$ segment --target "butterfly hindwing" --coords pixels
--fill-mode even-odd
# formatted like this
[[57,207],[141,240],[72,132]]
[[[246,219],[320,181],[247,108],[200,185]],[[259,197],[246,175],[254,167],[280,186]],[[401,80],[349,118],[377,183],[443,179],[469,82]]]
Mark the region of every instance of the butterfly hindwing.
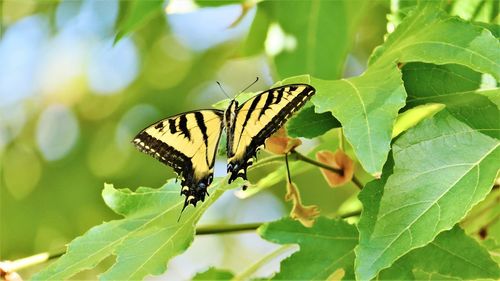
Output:
[[218,144],[223,127],[223,111],[217,110],[200,110],[184,113],[161,120],[151,125],[142,131],[134,138],[133,142],[141,151],[154,157],[163,163],[172,167],[181,178],[182,189],[180,193],[186,195],[185,206],[190,203],[194,205],[200,200],[203,201],[207,192],[207,188],[213,180],[213,170]]
[[259,148],[264,145],[265,140],[280,128],[292,114],[302,107],[315,92],[315,90],[312,86],[305,84],[290,84],[265,91],[248,100],[237,109],[235,121],[231,128],[227,128],[228,132],[227,148],[228,160],[228,170],[231,174],[229,183],[239,177],[246,179],[246,168],[251,165],[254,158]]

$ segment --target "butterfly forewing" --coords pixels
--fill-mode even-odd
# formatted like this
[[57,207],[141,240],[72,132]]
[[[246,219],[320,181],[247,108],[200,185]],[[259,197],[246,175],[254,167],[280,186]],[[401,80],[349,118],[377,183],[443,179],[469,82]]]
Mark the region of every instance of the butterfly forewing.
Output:
[[246,179],[246,170],[248,166],[252,164],[253,158],[256,154],[257,150],[264,144],[265,140],[280,128],[293,113],[300,109],[315,92],[315,90],[312,86],[305,84],[291,84],[269,90],[259,94],[244,103],[238,108],[233,128],[228,128],[228,163],[228,172],[231,172],[230,182],[239,177]]
[[203,201],[207,193],[206,189],[213,179],[213,170],[218,143],[222,132],[223,126],[222,120],[223,116],[223,112],[218,110],[200,110],[185,113],[161,120],[151,125],[142,131],[134,138],[133,142],[141,151],[154,157],[163,163],[172,167],[182,179],[181,183],[182,187],[181,193],[186,195],[185,206],[190,203],[194,205],[200,200]]

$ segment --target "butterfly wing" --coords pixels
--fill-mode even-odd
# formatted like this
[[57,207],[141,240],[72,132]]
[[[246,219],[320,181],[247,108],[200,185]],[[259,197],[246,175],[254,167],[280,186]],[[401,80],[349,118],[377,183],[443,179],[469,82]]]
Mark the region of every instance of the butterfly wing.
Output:
[[231,174],[229,181],[230,183],[238,177],[246,179],[246,168],[251,165],[254,158],[259,148],[264,145],[265,140],[280,128],[292,114],[302,107],[315,92],[315,90],[312,86],[305,84],[292,84],[271,89],[263,92],[250,99],[244,103],[237,109],[235,122],[228,130],[227,155],[228,153],[228,170]]
[[166,165],[171,166],[174,170],[182,179],[181,183],[182,187],[181,194],[185,194],[186,198],[184,207],[190,203],[195,206],[199,200],[203,201],[207,192],[207,188],[213,180],[213,170],[217,148],[223,126],[223,111],[215,110],[200,110],[185,113],[161,120],[151,125],[142,131],[134,138],[133,142],[139,150],[154,157]]

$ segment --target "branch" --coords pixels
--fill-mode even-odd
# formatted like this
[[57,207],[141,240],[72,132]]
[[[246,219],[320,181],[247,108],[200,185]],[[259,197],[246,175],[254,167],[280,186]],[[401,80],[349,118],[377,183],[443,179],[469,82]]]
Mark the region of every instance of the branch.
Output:
[[16,260],[12,261],[0,261],[0,272],[7,273],[13,273],[32,266],[43,263],[51,259],[57,258],[61,256],[66,252],[66,248],[64,247],[51,252],[46,252],[34,255]]
[[234,225],[213,225],[201,226],[196,229],[196,235],[217,234],[235,232],[247,231],[256,229],[264,223],[259,222],[259,223],[238,224]]

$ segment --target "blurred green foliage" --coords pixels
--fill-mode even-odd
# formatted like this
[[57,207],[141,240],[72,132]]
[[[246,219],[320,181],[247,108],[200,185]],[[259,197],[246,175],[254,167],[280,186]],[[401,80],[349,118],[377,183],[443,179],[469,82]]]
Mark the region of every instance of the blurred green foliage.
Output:
[[[256,18],[239,35],[228,38],[201,51],[194,49],[180,37],[181,31],[172,29],[174,18],[185,17],[183,13],[175,11],[165,13],[165,3],[150,1],[116,1],[117,8],[109,8],[102,3],[90,1],[5,1],[1,3],[2,43],[14,36],[8,32],[34,17],[49,25],[43,33],[39,57],[55,60],[52,64],[44,61],[32,66],[43,79],[58,79],[56,70],[65,72],[87,67],[85,61],[65,69],[57,69],[62,60],[68,59],[63,53],[48,58],[47,54],[67,30],[79,25],[74,36],[82,39],[69,43],[63,48],[87,49],[102,42],[113,42],[117,38],[116,46],[126,38],[132,38],[139,59],[136,78],[125,87],[110,94],[102,95],[89,86],[89,78],[86,71],[80,72],[55,88],[46,89],[42,83],[30,77],[30,73],[17,70],[26,82],[34,85],[33,94],[18,101],[15,106],[6,103],[1,105],[2,142],[0,148],[1,168],[1,216],[0,245],[2,259],[13,259],[39,252],[58,248],[96,224],[116,217],[103,204],[100,194],[105,182],[123,186],[161,186],[165,180],[174,176],[171,170],[135,150],[129,141],[137,131],[160,118],[188,110],[206,107],[224,97],[215,84],[216,79],[221,81],[228,92],[235,93],[257,76],[263,78],[251,90],[264,90],[282,76],[275,72],[272,61],[267,62],[264,46],[270,21],[259,23],[262,14],[280,10],[278,1],[268,10],[266,1],[251,6],[244,16]],[[384,15],[388,10],[387,2],[380,1],[369,5],[375,13],[365,13],[361,10],[349,8],[356,16],[354,21],[341,10],[335,10],[341,18],[334,22],[328,22],[327,15],[322,16],[320,25],[328,24],[335,34],[329,37],[329,55],[339,55],[338,59],[328,63],[330,77],[340,77],[343,68],[360,72],[363,64],[373,47],[381,43],[384,30]],[[76,118],[78,126],[77,140],[61,158],[49,161],[40,151],[37,135],[41,114],[50,106],[55,104],[68,108]],[[334,213],[337,205],[355,191],[349,186],[334,190],[327,189],[316,170],[302,175],[300,181],[308,183],[302,192],[307,203],[327,192],[317,204],[327,213]],[[221,17],[231,22],[238,20],[240,11],[230,13],[211,2],[206,12],[213,13],[195,24],[200,29]],[[89,39],[86,35],[94,26],[105,26],[106,13],[115,13],[114,20],[107,30],[98,30]],[[307,72],[306,64],[297,59],[293,73]],[[210,34],[230,34],[236,27],[224,26]],[[352,58],[355,63],[343,62],[351,45],[356,52]],[[86,13],[93,13],[92,22],[74,23]],[[300,25],[283,30],[302,37]],[[287,15],[280,13],[267,15],[275,22]],[[250,175],[253,180],[265,176],[268,169]],[[23,30],[15,36],[29,38],[31,30]],[[8,57],[12,49],[2,48],[2,58]],[[352,33],[357,31],[358,45],[354,45]],[[285,190],[278,188],[272,190],[280,197]],[[16,95],[16,87],[10,92],[1,95]],[[325,35],[319,32],[315,42]],[[13,111],[22,108],[20,116]],[[331,134],[328,139],[336,138],[337,134]]]
[[[104,205],[100,194],[105,182],[121,187],[170,187],[169,192],[179,192],[164,182],[174,176],[172,170],[135,150],[129,142],[138,131],[156,120],[187,110],[206,108],[225,98],[214,82],[221,81],[228,93],[237,93],[257,76],[263,78],[248,91],[255,92],[269,88],[278,81],[311,83],[318,91],[311,104],[287,124],[290,135],[311,138],[299,148],[312,157],[320,149],[336,150],[340,145],[356,162],[356,176],[365,183],[385,169],[382,179],[368,184],[360,195],[364,210],[358,228],[360,239],[354,266],[354,244],[345,249],[350,261],[343,260],[330,269],[343,269],[346,275],[368,280],[395,262],[395,267],[381,272],[391,278],[417,278],[434,271],[449,277],[447,268],[415,262],[420,257],[434,254],[431,241],[451,250],[458,245],[464,246],[464,259],[482,260],[489,268],[494,266],[485,250],[456,227],[445,233],[466,214],[451,208],[443,224],[433,232],[415,231],[416,244],[405,244],[398,239],[389,253],[387,240],[370,241],[373,232],[384,237],[391,237],[377,221],[378,212],[391,213],[400,206],[391,204],[399,194],[397,180],[409,180],[416,189],[425,187],[425,181],[416,181],[403,171],[425,172],[431,164],[438,169],[466,160],[489,172],[478,177],[477,191],[463,212],[485,197],[497,168],[484,149],[498,146],[498,57],[498,0],[424,2],[415,10],[416,1],[232,1],[120,1],[70,0],[56,1],[0,1],[0,260],[11,260],[39,252],[57,249],[94,226],[101,224],[71,244],[77,256],[66,255],[39,277],[56,276],[83,251],[98,251],[91,243],[120,233],[105,229],[117,224],[133,230],[138,221],[169,208],[173,195],[162,197],[162,189],[148,189],[158,200],[149,205],[127,204],[141,197],[144,188],[135,193],[107,187],[104,192],[106,204],[127,218],[121,220]],[[283,203],[285,170],[281,161],[250,171],[251,190],[219,198],[202,219],[202,223],[236,223],[271,220],[286,214],[291,205]],[[273,248],[255,236],[225,236],[202,243],[198,236],[188,251],[189,262],[169,263],[170,278],[186,279],[214,264],[238,273]],[[341,209],[360,208],[353,183],[334,189],[328,188],[317,168],[294,161],[291,165],[293,180],[300,187],[303,203],[319,205],[323,216],[334,216]],[[281,264],[288,269],[276,276],[290,277],[302,262],[323,247],[300,237],[301,226],[287,219],[268,224],[261,231],[264,238],[279,243],[297,242],[306,248]],[[102,278],[125,278],[134,265],[134,248],[144,233],[140,233],[109,248],[105,254],[60,277],[69,277],[84,268],[108,268],[112,261],[98,262],[116,250],[119,260]],[[164,261],[187,249],[193,238],[194,225],[208,204],[190,211],[182,237],[173,235],[174,246],[163,251],[146,266],[138,268],[137,278],[165,270]],[[413,206],[413,200],[429,200],[427,193],[411,191],[397,200],[412,213],[396,212],[398,219],[381,220],[401,235],[414,224],[403,225],[411,214],[438,221],[434,216]],[[336,229],[357,237],[354,226],[322,217],[311,232]],[[472,278],[498,278],[495,269],[486,274],[465,268],[453,276]],[[445,170],[436,176],[445,183],[453,182],[455,175],[469,177],[471,171]],[[464,226],[466,233],[478,237],[482,228],[478,222]],[[205,275],[228,280],[232,274],[211,268]],[[201,252],[212,251],[212,264],[195,260]],[[165,236],[146,245],[152,251],[174,230],[167,227]],[[464,203],[465,199],[457,195],[442,204]],[[468,143],[454,136],[471,129]],[[467,184],[435,185],[455,191]],[[155,233],[163,225],[156,220],[147,233]],[[95,272],[84,272],[74,278],[95,278]],[[449,157],[448,146],[458,148],[457,158]],[[225,170],[223,158],[215,167],[222,176]],[[489,249],[498,249],[495,239],[483,244]],[[426,143],[425,136],[443,139],[440,143]],[[483,225],[496,216],[494,212],[480,219]],[[406,151],[417,140],[420,150]],[[425,155],[441,156],[430,163]],[[175,213],[168,213],[165,220],[172,221]],[[496,195],[488,195],[486,202],[494,201]],[[372,263],[374,254],[382,258]],[[430,119],[416,125],[424,116]],[[343,227],[324,227],[329,223]],[[449,267],[458,265],[451,259]]]

